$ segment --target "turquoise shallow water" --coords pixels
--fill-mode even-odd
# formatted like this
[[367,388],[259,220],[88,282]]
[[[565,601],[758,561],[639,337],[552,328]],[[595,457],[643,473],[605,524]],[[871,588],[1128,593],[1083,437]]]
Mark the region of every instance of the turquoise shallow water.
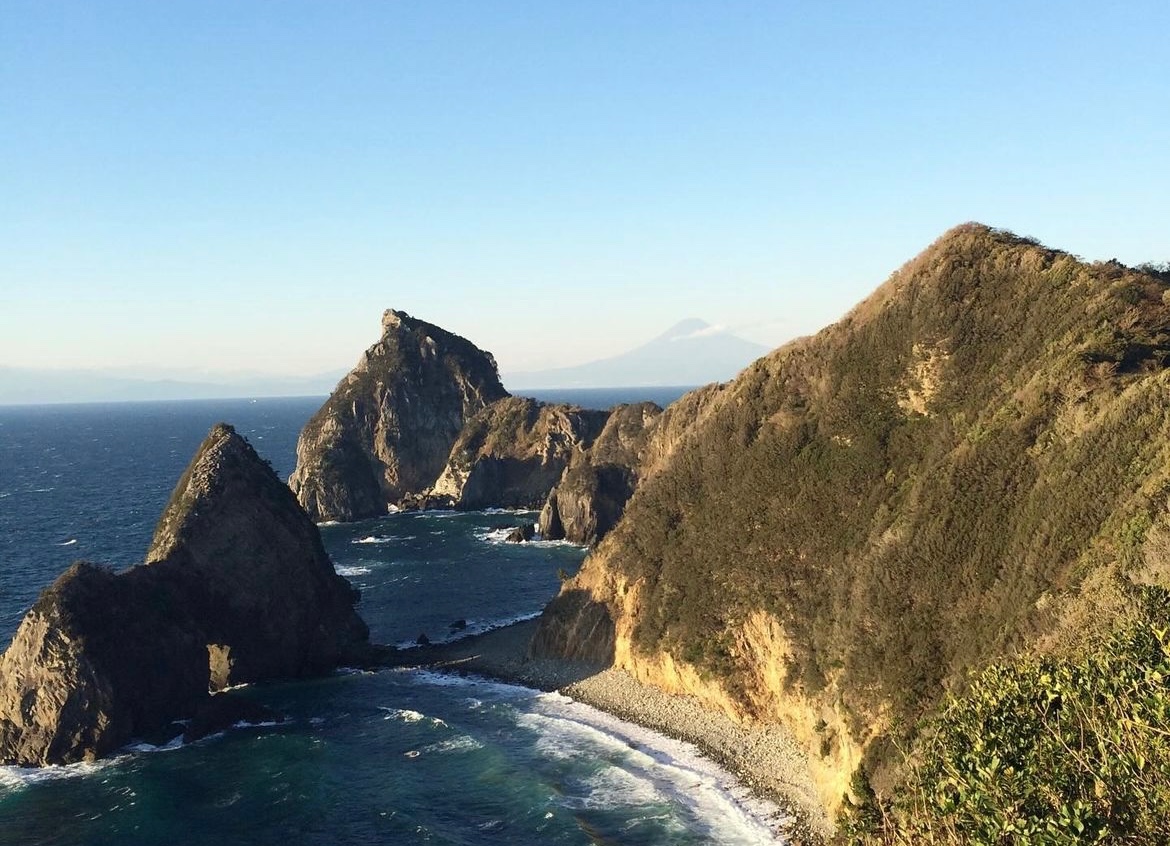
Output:
[[[688,748],[558,696],[512,686],[414,671],[346,672],[309,682],[254,687],[241,691],[288,716],[278,725],[240,727],[188,746],[137,746],[105,763],[39,771],[0,767],[0,846],[35,844],[594,844],[752,844],[773,842],[764,807],[753,805],[731,780]],[[6,641],[35,595],[76,557],[124,566],[140,560],[172,485],[211,424],[223,418],[236,425],[284,477],[291,471],[296,433],[320,400],[265,400],[0,410],[0,637]],[[538,612],[558,585],[558,570],[575,570],[584,551],[561,544],[503,545],[500,529],[535,517],[532,513],[402,514],[321,530],[335,567],[363,590],[361,611],[379,642],[413,641],[421,631],[436,641],[452,636],[450,622],[464,618],[470,632]]]

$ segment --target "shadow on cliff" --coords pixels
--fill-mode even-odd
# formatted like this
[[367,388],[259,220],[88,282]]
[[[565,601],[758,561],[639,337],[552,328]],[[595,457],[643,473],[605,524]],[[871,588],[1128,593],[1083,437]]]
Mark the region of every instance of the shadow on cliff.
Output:
[[596,675],[613,665],[615,631],[612,613],[607,605],[594,600],[586,590],[570,590],[554,598],[539,617],[452,642],[399,650],[384,657],[385,666],[428,668],[441,671],[486,676],[543,690],[555,690]]

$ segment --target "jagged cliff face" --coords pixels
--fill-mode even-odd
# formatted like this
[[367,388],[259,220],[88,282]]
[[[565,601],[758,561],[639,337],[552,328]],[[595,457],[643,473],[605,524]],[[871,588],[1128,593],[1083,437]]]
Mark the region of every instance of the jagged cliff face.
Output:
[[1149,547],[1169,537],[1170,402],[1170,316],[1162,280],[1111,263],[1092,265],[1009,234],[970,224],[952,231],[903,269],[839,324],[770,354],[717,394],[628,503],[624,517],[545,612],[533,651],[617,663],[656,685],[690,693],[741,718],[783,721],[807,742],[825,803],[835,808],[863,759],[881,791],[897,777],[898,743],[910,742],[916,721],[971,669],[1008,652],[1057,646],[1082,624],[1108,626],[1133,581],[1167,582],[1164,556],[1153,566]]
[[77,563],[44,592],[26,616],[0,663],[0,762],[33,765],[68,763],[102,757],[134,737],[163,728],[178,717],[191,716],[208,698],[209,691],[240,683],[318,674],[365,655],[369,633],[353,608],[358,594],[332,569],[316,528],[278,477],[230,427],[221,424],[212,430],[176,488],[158,526],[147,563],[119,574],[85,563]]
[[425,492],[436,481],[465,422],[493,401],[506,397],[493,357],[461,337],[392,309],[383,316],[383,335],[307,424],[298,440],[298,463],[289,483],[306,512],[316,521],[349,521],[382,514],[405,495]]
[[531,399],[512,397],[494,403],[470,419],[452,449],[445,468],[427,495],[428,500],[456,508],[473,509],[488,507],[540,507],[573,458],[590,448],[605,424],[609,413],[558,404],[543,404]]
[[539,521],[540,533],[547,538],[594,546],[617,524],[630,497],[641,480],[659,469],[681,440],[683,433],[693,425],[721,389],[719,385],[710,385],[684,396],[665,411],[652,403],[619,406],[612,410],[604,428],[590,448],[576,452],[561,478],[546,500]]

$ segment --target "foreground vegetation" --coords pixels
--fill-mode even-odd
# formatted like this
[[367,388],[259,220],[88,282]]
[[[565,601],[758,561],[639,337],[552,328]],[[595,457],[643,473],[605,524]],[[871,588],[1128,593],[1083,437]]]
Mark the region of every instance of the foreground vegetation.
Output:
[[1062,846],[1094,842],[1162,846],[1170,835],[1170,597],[1164,589],[1147,589],[1142,614],[1102,644],[1076,659],[1032,659],[992,666],[980,673],[962,695],[950,698],[910,768],[908,782],[893,801],[880,801],[860,778],[844,828],[845,837],[854,845],[1015,843],[1021,846]]

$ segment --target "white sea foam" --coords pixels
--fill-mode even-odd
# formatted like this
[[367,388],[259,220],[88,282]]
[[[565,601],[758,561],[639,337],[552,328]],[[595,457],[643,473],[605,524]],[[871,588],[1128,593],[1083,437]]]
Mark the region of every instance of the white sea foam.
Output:
[[490,515],[499,515],[503,514],[514,515],[522,515],[538,513],[537,510],[529,509],[488,508],[479,513]]
[[705,757],[691,744],[671,739],[555,693],[539,693],[534,707],[518,720],[545,720],[544,725],[535,727],[542,739],[537,744],[579,743],[595,757],[606,760],[634,780],[600,771],[588,782],[589,791],[581,800],[590,808],[612,803],[629,803],[628,795],[639,798],[635,804],[651,804],[663,796],[691,809],[695,817],[694,825],[723,844],[773,844],[788,820],[775,804],[753,797],[736,778]]
[[731,846],[756,846],[786,842],[781,833],[790,821],[775,804],[754,797],[733,776],[705,757],[691,744],[675,740],[617,718],[558,693],[541,693],[525,688],[471,677],[451,676],[431,671],[412,671],[419,682],[474,690],[476,699],[509,702],[515,710],[517,725],[536,734],[536,749],[552,760],[572,760],[595,769],[574,789],[567,790],[562,800],[569,808],[644,807],[650,816],[664,821],[675,816],[655,813],[654,808],[669,803],[688,809],[693,818],[685,827],[690,831],[699,831],[710,837],[711,842]]
[[[474,620],[467,620],[467,626],[456,631],[452,631],[444,635],[428,636],[431,644],[442,644],[449,643],[536,618],[540,616],[541,611],[535,611],[506,618],[500,618],[486,621]],[[403,640],[394,645],[398,649],[411,649],[419,646],[415,640]]]
[[424,754],[460,752],[469,752],[483,748],[483,744],[469,735],[461,735],[424,747],[419,751]]
[[269,720],[253,722],[242,720],[235,722],[232,727],[237,729],[250,728],[262,728],[282,726],[286,725],[292,721],[285,719],[279,720]]
[[91,762],[35,768],[8,766],[0,767],[0,784],[12,788],[22,787],[34,784],[92,775],[112,763],[107,760],[99,763]]
[[[508,543],[507,539],[515,527],[503,527],[505,528],[482,529],[475,532],[475,538],[492,545],[499,545]],[[547,548],[568,547],[578,549],[585,549],[585,546],[565,540],[558,540],[552,541],[543,539],[538,533],[522,544],[513,544],[517,546],[525,546],[531,548]]]
[[397,671],[409,676],[416,681],[433,686],[472,689],[480,696],[492,694],[497,698],[512,699],[535,692],[521,686],[498,682],[474,675],[457,675],[430,670],[412,669],[402,669]]
[[71,778],[77,778],[91,775],[125,758],[121,756],[96,762],[88,762],[54,766],[36,767],[0,766],[0,791],[16,790],[32,785],[45,782]]
[[361,566],[339,566],[335,565],[335,572],[340,575],[348,577],[363,575],[371,573],[370,568]]
[[436,727],[447,728],[448,724],[440,718],[434,717],[430,717],[420,712],[409,709],[403,709],[387,706],[379,706],[379,710],[386,712],[385,720],[397,720],[407,723],[415,723],[426,722]]
[[352,539],[351,544],[374,544],[379,545],[391,543],[398,541],[406,541],[415,540],[416,536],[411,535],[399,536],[388,535],[390,536],[372,535],[353,540]]
[[58,546],[68,546],[76,544],[78,542],[77,539],[69,539],[69,540],[56,544]]
[[546,540],[538,536],[528,542],[530,546],[537,548],[569,547],[583,550],[587,549],[587,545],[577,544],[567,540]]
[[421,721],[425,719],[425,715],[417,711],[383,706],[379,706],[379,710],[385,711],[388,715],[383,719],[397,719],[409,723]]
[[508,537],[516,527],[505,527],[507,528],[485,529],[479,530],[475,532],[475,536],[480,540],[494,545],[506,543]]
[[184,744],[183,735],[178,735],[164,744],[152,744],[145,742],[139,742],[126,747],[127,751],[138,753],[149,753],[167,751],[172,751],[181,748]]
[[339,521],[331,520],[322,521],[315,524],[319,527],[327,527],[340,525]]

